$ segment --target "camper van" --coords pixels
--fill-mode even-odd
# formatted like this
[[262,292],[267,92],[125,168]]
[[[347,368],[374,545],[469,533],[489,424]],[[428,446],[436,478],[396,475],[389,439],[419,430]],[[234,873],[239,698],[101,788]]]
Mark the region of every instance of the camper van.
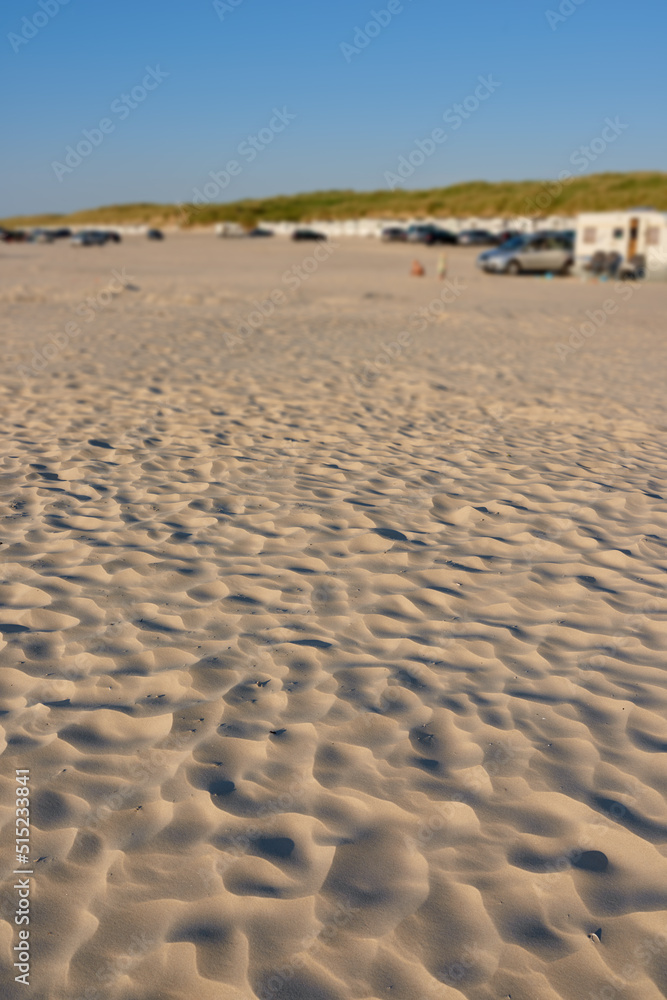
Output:
[[577,217],[575,255],[575,268],[581,272],[595,270],[599,261],[616,259],[616,269],[621,276],[625,273],[651,278],[667,279],[667,214],[648,208],[638,208],[633,210],[582,213]]

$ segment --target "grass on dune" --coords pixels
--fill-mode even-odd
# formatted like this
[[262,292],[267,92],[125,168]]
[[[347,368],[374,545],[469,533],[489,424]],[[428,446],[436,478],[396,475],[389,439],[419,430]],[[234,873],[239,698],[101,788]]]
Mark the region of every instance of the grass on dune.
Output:
[[53,214],[14,217],[2,220],[1,224],[8,227],[95,224],[135,224],[203,226],[225,221],[242,223],[247,226],[260,222],[329,220],[369,217],[396,219],[457,216],[478,216],[482,218],[518,215],[562,214],[571,215],[584,211],[623,209],[645,204],[667,212],[667,174],[658,172],[600,174],[573,178],[561,186],[552,181],[483,182],[476,181],[427,190],[380,190],[369,192],[346,190],[319,191],[294,195],[242,200],[223,204],[179,205],[144,203],[113,205],[61,215]]

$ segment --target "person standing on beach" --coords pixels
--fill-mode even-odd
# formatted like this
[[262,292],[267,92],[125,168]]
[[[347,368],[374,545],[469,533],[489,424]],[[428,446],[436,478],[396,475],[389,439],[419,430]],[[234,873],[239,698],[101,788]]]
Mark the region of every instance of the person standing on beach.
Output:
[[445,280],[447,273],[447,258],[445,253],[440,253],[438,260],[438,265],[437,269],[438,279],[441,281]]

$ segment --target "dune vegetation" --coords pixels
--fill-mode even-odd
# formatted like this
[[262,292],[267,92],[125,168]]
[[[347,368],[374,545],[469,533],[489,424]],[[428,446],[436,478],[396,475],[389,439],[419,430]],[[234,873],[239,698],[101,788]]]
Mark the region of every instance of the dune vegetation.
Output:
[[571,215],[581,211],[609,210],[645,206],[667,211],[667,173],[653,172],[609,173],[572,178],[561,184],[554,181],[517,181],[495,182],[476,181],[427,190],[379,190],[371,192],[332,190],[223,203],[189,204],[168,204],[140,203],[108,206],[66,214],[48,214],[7,218],[0,223],[6,227],[96,224],[127,224],[178,225],[184,228],[209,225],[225,221],[251,226],[259,222],[283,221],[300,222],[368,217],[390,219],[460,216],[496,217],[500,216],[562,214]]

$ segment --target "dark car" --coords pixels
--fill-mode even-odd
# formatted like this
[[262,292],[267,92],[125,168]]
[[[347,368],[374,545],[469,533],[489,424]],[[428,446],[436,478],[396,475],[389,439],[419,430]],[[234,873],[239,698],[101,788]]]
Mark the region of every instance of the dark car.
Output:
[[161,230],[153,228],[147,230],[146,236],[150,240],[163,240],[164,236]]
[[486,230],[477,229],[473,230],[467,230],[458,234],[458,241],[459,245],[498,245],[499,237]]
[[104,246],[108,241],[108,233],[94,230],[86,230],[76,233],[72,238],[70,243],[74,246]]
[[416,224],[410,226],[407,231],[407,242],[420,243],[427,245],[444,244],[453,245],[457,243],[457,239],[456,235],[433,224]]
[[505,230],[498,234],[497,243],[501,246],[510,240],[514,239],[519,236],[523,235],[520,231],[514,230]]
[[33,230],[28,238],[30,242],[45,243],[50,243],[63,238],[68,238],[72,236],[71,229],[63,227],[56,229],[43,229],[41,228]]
[[407,239],[407,232],[405,228],[394,226],[383,228],[381,235],[381,240],[384,242],[405,242]]
[[0,241],[7,242],[25,242],[27,234],[23,231],[19,230],[9,230],[2,228],[0,231]]
[[328,238],[326,235],[310,229],[296,229],[292,234],[291,239],[297,241],[324,241]]
[[106,235],[108,241],[118,243],[122,242],[122,237],[118,232],[112,231],[107,231],[103,234]]
[[247,235],[250,237],[255,238],[271,237],[274,235],[273,231],[266,228],[260,227],[258,226],[248,231]]

